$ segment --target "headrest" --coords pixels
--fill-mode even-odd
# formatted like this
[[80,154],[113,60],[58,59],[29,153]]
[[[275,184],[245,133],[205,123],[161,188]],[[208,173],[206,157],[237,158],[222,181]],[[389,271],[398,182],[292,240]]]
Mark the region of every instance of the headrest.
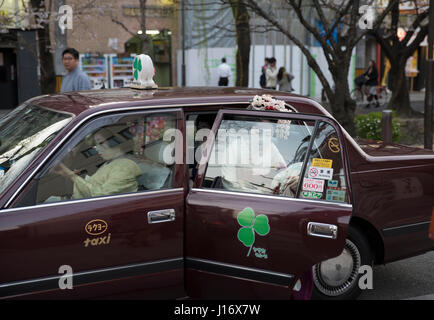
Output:
[[171,148],[168,142],[160,140],[159,140],[145,146],[144,153],[145,157],[155,162],[165,165],[167,165],[167,164],[164,160],[164,152],[167,148]]

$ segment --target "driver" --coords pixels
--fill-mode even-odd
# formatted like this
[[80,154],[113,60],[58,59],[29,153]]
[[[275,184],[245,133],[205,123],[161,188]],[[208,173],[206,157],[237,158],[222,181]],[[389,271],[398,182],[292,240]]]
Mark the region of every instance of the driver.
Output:
[[108,140],[113,134],[107,129],[102,128],[95,133],[93,138],[97,152],[106,162],[91,176],[84,179],[68,168],[64,164],[60,163],[55,171],[57,173],[72,180],[74,185],[72,198],[77,199],[95,197],[123,193],[136,192],[138,189],[138,184],[136,178],[142,174],[141,170],[133,160],[124,157],[124,153],[119,145],[112,147],[109,145]]

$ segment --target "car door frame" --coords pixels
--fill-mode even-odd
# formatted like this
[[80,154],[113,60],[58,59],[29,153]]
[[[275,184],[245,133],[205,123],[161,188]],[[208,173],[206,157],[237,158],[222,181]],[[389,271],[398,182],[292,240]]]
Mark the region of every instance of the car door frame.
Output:
[[[138,291],[149,288],[155,298],[180,297],[185,296],[184,285],[184,268],[182,248],[184,244],[180,243],[181,250],[179,256],[175,259],[170,258],[157,261],[153,264],[145,263],[132,264],[125,266],[123,276],[119,278],[120,271],[115,268],[101,268],[92,271],[96,277],[92,280],[87,269],[74,274],[78,290],[63,291],[59,291],[58,282],[61,276],[54,273],[52,276],[36,277],[0,284],[0,292],[3,297],[23,297],[42,298],[60,298],[56,294],[63,293],[62,297],[73,298],[94,297],[100,294],[106,295],[108,293],[118,297],[116,290],[120,289],[125,291],[129,289]],[[56,206],[56,204],[38,204],[33,206],[13,208],[13,206],[23,193],[30,188],[34,178],[60,155],[68,143],[73,141],[84,129],[87,124],[101,117],[114,115],[122,117],[139,114],[144,115],[168,112],[176,115],[177,130],[184,132],[184,116],[182,107],[169,106],[143,107],[120,108],[97,111],[78,120],[71,126],[65,129],[70,129],[55,141],[52,149],[46,150],[33,161],[34,168],[25,178],[25,183],[20,185],[9,200],[6,207],[0,211],[0,219],[10,219],[9,223],[14,220],[14,213],[47,207]],[[175,214],[181,228],[177,232],[177,236],[183,241],[183,224],[185,201],[185,193],[184,170],[183,164],[176,162],[174,166],[173,185],[171,189],[151,191],[139,191],[131,194],[103,196],[103,197],[61,202],[60,206],[71,204],[100,203],[121,197],[125,199],[152,198],[152,195],[166,193],[171,194],[176,193],[178,198],[183,200],[179,203],[180,211]],[[166,288],[170,288],[171,292],[156,289],[161,281],[151,275],[157,275],[166,279]],[[176,139],[176,152],[183,152],[183,139]],[[125,279],[124,284],[113,285],[110,281],[114,279]],[[168,270],[177,270],[177,275],[167,275]],[[139,285],[135,285],[131,278],[135,276]],[[160,227],[164,224],[159,223],[154,226]],[[96,285],[97,288],[92,288],[92,283]],[[144,276],[144,271],[149,274]]]
[[[288,298],[289,290],[302,275],[302,269],[298,273],[290,274],[255,268],[248,265],[208,259],[195,255],[190,255],[191,249],[194,245],[188,240],[191,236],[189,228],[194,211],[191,207],[202,203],[215,201],[220,204],[224,201],[223,197],[210,198],[198,200],[198,193],[218,194],[231,193],[253,199],[253,198],[272,199],[273,196],[257,194],[248,194],[210,189],[211,190],[202,189],[205,173],[216,133],[224,116],[229,115],[253,116],[284,119],[289,118],[296,120],[315,121],[315,126],[309,144],[310,153],[320,120],[329,123],[335,129],[342,147],[342,158],[348,192],[348,204],[339,204],[323,201],[305,199],[287,198],[286,200],[303,203],[310,202],[317,204],[321,203],[329,207],[345,207],[349,213],[341,222],[346,226],[344,230],[340,230],[339,245],[334,254],[339,255],[343,250],[353,209],[354,203],[346,144],[344,136],[340,126],[334,119],[321,115],[264,111],[256,111],[221,109],[218,113],[211,132],[214,137],[209,137],[206,145],[207,155],[207,161],[199,166],[198,172],[193,186],[186,201],[186,282],[187,294],[193,296],[202,296],[210,294],[199,284],[206,282],[212,291],[210,298],[227,297],[222,286],[237,283],[234,287],[238,288],[246,284],[245,290],[232,289],[235,298],[240,294],[244,298],[269,298],[273,296],[280,298]],[[206,226],[206,216],[201,215],[202,223]],[[307,168],[303,167],[301,177]],[[199,229],[199,225],[195,225],[195,230]],[[252,297],[251,292],[256,292]],[[306,159],[303,166],[307,164]],[[263,297],[259,292],[264,293]]]

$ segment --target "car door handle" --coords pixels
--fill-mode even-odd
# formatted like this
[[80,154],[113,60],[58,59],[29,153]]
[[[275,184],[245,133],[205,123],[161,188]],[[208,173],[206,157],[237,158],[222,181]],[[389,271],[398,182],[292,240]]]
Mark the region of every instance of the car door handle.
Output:
[[174,221],[175,219],[175,210],[173,209],[164,209],[166,210],[149,211],[147,215],[148,215],[148,223],[150,224],[157,223]]
[[331,239],[335,239],[337,238],[337,234],[338,228],[336,225],[320,223],[313,222],[309,222],[307,228],[307,232],[309,236],[316,237],[326,238]]

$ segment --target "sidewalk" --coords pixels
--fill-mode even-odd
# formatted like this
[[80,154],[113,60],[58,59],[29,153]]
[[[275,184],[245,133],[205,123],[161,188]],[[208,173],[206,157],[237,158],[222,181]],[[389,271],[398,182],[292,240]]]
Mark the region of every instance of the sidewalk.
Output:
[[[409,93],[410,97],[410,103],[413,110],[419,112],[423,114],[424,113],[425,97],[425,91],[415,91]],[[386,106],[382,106],[378,108],[371,107],[369,108],[364,108],[367,103],[366,101],[362,103],[358,103],[356,109],[356,114],[366,114],[372,112],[380,112],[386,109]]]

